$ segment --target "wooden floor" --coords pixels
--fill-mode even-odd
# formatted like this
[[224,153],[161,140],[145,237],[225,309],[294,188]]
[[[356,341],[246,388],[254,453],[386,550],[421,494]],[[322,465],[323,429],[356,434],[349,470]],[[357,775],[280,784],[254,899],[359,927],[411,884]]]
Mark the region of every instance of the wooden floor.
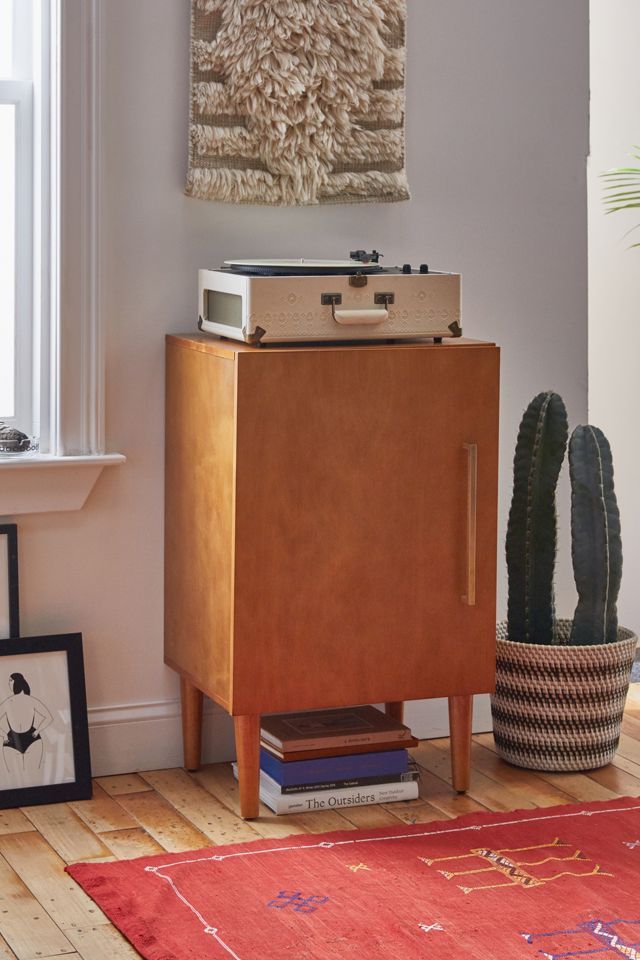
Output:
[[640,684],[633,685],[629,697],[619,752],[613,764],[588,774],[535,774],[506,765],[496,756],[491,734],[476,735],[472,750],[473,774],[467,796],[455,795],[450,785],[450,764],[448,739],[424,741],[413,753],[422,770],[420,799],[409,802],[336,811],[276,817],[262,806],[260,818],[249,823],[238,819],[238,789],[228,764],[208,766],[193,776],[179,769],[97,778],[93,800],[0,812],[0,960],[40,960],[63,957],[78,960],[134,960],[139,955],[125,942],[93,903],[63,871],[66,863],[85,860],[113,860],[170,851],[177,852],[209,845],[340,829],[353,829],[432,821],[477,811],[543,807],[553,805],[626,796],[640,796]]

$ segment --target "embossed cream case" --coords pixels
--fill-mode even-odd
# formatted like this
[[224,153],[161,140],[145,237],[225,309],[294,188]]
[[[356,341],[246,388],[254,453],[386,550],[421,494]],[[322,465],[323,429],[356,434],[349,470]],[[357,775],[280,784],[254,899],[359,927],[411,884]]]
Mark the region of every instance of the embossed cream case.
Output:
[[226,261],[222,269],[199,271],[200,330],[250,343],[317,341],[335,341],[459,337],[462,332],[460,324],[460,275],[431,271],[424,263],[417,271],[407,264],[402,267],[384,268],[377,263],[377,255],[356,251],[349,261],[312,261],[308,260],[272,261]]

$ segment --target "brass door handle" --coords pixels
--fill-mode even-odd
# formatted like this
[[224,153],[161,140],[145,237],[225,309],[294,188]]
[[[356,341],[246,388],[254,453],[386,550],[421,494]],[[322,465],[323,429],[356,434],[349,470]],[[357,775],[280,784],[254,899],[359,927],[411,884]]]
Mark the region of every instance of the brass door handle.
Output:
[[467,454],[467,532],[465,562],[466,592],[461,599],[468,605],[473,606],[476,602],[476,563],[477,541],[477,474],[478,452],[477,443],[470,442],[462,444]]

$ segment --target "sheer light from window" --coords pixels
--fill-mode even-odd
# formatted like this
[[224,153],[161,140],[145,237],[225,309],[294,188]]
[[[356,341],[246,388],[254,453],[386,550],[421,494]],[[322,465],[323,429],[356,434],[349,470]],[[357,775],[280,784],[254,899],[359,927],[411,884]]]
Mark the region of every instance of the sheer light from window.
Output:
[[0,217],[0,419],[13,418],[15,414],[15,265],[15,154],[16,150],[15,125],[15,105],[0,103],[0,209],[3,213]]
[[34,314],[34,263],[36,228],[34,217],[34,60],[33,51],[40,22],[39,15],[40,6],[38,0],[0,0],[0,419],[29,433],[33,432],[35,411],[34,399],[36,358],[33,349],[36,318]]
[[12,41],[13,31],[13,0],[0,0],[0,78],[11,76],[13,68],[13,45]]

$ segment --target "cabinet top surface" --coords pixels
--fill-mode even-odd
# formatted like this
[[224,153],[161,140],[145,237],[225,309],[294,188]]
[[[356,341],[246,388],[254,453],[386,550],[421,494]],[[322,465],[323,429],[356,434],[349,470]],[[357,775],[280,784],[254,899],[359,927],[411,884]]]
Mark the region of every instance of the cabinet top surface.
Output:
[[435,350],[467,348],[495,348],[495,343],[464,338],[449,338],[438,344],[430,340],[401,341],[394,343],[382,342],[352,343],[312,343],[272,344],[263,346],[246,344],[241,342],[228,340],[208,334],[195,333],[193,334],[168,334],[166,338],[167,344],[234,360],[240,355],[245,354],[265,357],[273,353],[280,353],[345,351],[416,350]]

